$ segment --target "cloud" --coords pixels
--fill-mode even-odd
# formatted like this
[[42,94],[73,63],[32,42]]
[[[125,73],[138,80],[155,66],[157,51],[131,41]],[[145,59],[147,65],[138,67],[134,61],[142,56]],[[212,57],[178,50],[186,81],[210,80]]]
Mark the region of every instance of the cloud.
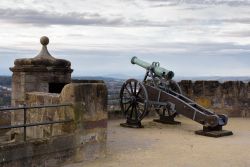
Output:
[[[202,74],[226,74],[232,71],[232,69],[239,69],[243,68],[242,73],[246,74],[250,71],[249,67],[250,57],[250,44],[249,40],[250,34],[249,30],[250,18],[249,14],[250,1],[236,0],[111,0],[107,1],[89,0],[75,0],[73,4],[70,0],[52,1],[19,1],[9,0],[1,4],[0,11],[0,38],[2,42],[0,45],[0,50],[1,74],[4,66],[6,71],[10,73],[8,67],[13,66],[14,59],[22,57],[34,57],[40,51],[39,36],[46,35],[50,37],[51,42],[48,47],[51,54],[56,57],[70,60],[75,70],[74,73],[80,75],[112,73],[114,70],[118,73],[134,73],[135,67],[130,65],[130,57],[136,56],[150,62],[155,61],[160,61],[164,66],[178,72],[179,74],[192,75],[197,73]],[[138,74],[142,74],[145,72],[141,70]]]
[[133,18],[127,19],[127,20],[122,17],[117,16],[114,18],[112,18],[113,16],[104,17],[97,13],[79,13],[75,12],[67,13],[61,14],[63,13],[58,13],[54,12],[54,13],[46,11],[38,11],[26,9],[13,9],[10,8],[6,9],[0,9],[0,20],[2,20],[8,22],[19,24],[29,24],[37,26],[61,25],[80,25],[103,26],[137,26],[160,27],[167,27],[171,25],[172,24],[177,24],[173,22],[167,22],[169,23],[153,21],[147,19]]
[[75,12],[67,13],[61,14],[63,13],[58,13],[54,12],[54,13],[46,11],[39,11],[27,9],[13,9],[10,8],[6,9],[0,9],[0,20],[2,20],[8,22],[19,24],[30,24],[36,26],[62,25],[80,25],[103,26],[125,26],[129,27],[134,26],[163,27],[167,27],[173,24],[177,24],[174,22],[169,21],[168,23],[164,22],[155,21],[146,19],[136,18],[130,18],[124,19],[124,17],[118,16],[114,18],[111,16],[104,17],[97,13],[79,13]]
[[[58,49],[53,49],[49,47],[49,51],[54,57],[66,59],[72,61],[72,67],[74,70],[74,75],[104,75],[111,74],[115,71],[120,74],[143,75],[144,69],[131,65],[130,62],[131,57],[136,56],[148,62],[156,61],[160,61],[161,65],[174,71],[179,75],[214,75],[218,74],[225,75],[229,75],[229,71],[234,75],[238,74],[231,68],[237,69],[241,68],[248,72],[249,68],[250,56],[246,56],[250,54],[250,45],[239,45],[232,43],[216,43],[218,42],[211,43],[207,42],[201,43],[191,43],[179,42],[165,43],[161,43],[129,45],[124,50],[122,46],[118,47],[115,44],[112,48],[108,45],[93,49],[85,46],[78,49],[72,49],[71,47]],[[12,73],[7,69],[13,65],[13,63],[16,58],[32,57],[36,56],[39,50],[21,50],[13,47],[11,48],[4,48],[0,47],[0,59],[2,64],[1,69],[1,75],[4,74],[9,75]],[[241,74],[246,76],[246,72]]]
[[250,45],[239,45],[234,43],[226,42],[225,43],[211,42],[192,43],[184,42],[173,42],[169,43],[163,42],[159,43],[156,42],[152,44],[144,44],[118,45],[111,47],[113,45],[109,45],[97,46],[93,49],[93,47],[87,47],[86,45],[84,49],[78,49],[64,48],[55,51],[56,55],[102,55],[103,57],[108,56],[113,56],[115,57],[131,55],[144,55],[151,56],[155,55],[164,56],[170,55],[177,56],[185,56],[189,57],[190,55],[199,57],[206,56],[210,56],[214,57],[219,56],[233,56],[237,57],[237,55],[250,55]]
[[142,26],[159,27],[163,27],[180,26],[184,26],[184,27],[188,24],[192,23],[194,25],[219,25],[224,23],[228,23],[232,24],[236,23],[245,24],[250,24],[250,17],[241,17],[235,18],[237,17],[229,18],[203,18],[203,19],[191,17],[189,18],[185,18],[177,20],[171,20],[159,22],[145,19],[141,20],[131,20],[129,24],[129,25],[138,26]]
[[[126,16],[116,15],[115,16],[111,15],[103,16],[98,13],[91,13],[87,12],[83,13],[75,12],[63,13],[43,11],[39,11],[28,9],[17,9],[8,8],[4,9],[0,9],[0,20],[13,23],[20,24],[30,24],[36,26],[62,25],[80,25],[103,26],[123,26],[127,27],[136,26],[159,27],[184,26],[192,21],[192,24],[209,25],[215,25],[223,23],[235,23],[250,24],[250,17],[238,18],[230,18],[200,19],[192,17],[188,18],[184,18],[176,20],[159,21],[146,18],[138,17],[134,17],[126,18]],[[197,1],[193,0],[194,1],[182,1],[185,3],[189,2],[190,3],[194,3]],[[178,1],[165,1],[173,4]],[[155,2],[161,2],[161,0],[156,0]],[[152,1],[148,0],[146,1]]]
[[184,4],[195,5],[227,5],[232,7],[245,6],[250,6],[250,1],[248,0],[143,0],[153,3],[158,3],[157,5],[153,4],[153,6],[157,7],[168,6],[175,6]]
[[122,18],[117,17],[115,18],[106,18],[102,16],[97,13],[78,13],[74,12],[62,14],[60,13],[53,13],[46,11],[37,11],[29,9],[13,9],[10,8],[6,9],[0,9],[0,20],[3,20],[9,22],[27,24],[38,25],[82,25],[111,26],[119,24],[122,22]]
[[246,17],[244,18],[236,18],[224,19],[220,19],[216,20],[219,21],[229,23],[239,23],[246,24],[250,24],[250,17]]
[[244,30],[246,31],[227,31],[222,33],[221,36],[230,37],[236,37],[245,38],[249,38],[250,36],[250,31],[248,30]]

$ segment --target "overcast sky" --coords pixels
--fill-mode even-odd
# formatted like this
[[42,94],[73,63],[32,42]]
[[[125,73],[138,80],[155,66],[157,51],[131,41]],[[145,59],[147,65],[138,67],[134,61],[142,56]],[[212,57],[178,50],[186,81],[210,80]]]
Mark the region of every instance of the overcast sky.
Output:
[[49,51],[55,57],[71,60],[74,76],[116,75],[118,74],[132,76],[144,75],[144,70],[129,63],[132,56],[136,56],[149,62],[159,61],[163,67],[174,71],[176,76],[250,76],[250,0],[1,0],[0,7],[0,75],[11,75],[9,69],[17,58],[35,57],[41,48],[39,41],[40,37],[45,35],[50,38]]

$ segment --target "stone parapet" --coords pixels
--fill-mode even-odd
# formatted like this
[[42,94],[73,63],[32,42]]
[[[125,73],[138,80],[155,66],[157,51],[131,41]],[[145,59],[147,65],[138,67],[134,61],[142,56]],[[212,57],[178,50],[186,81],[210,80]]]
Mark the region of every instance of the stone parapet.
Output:
[[59,104],[71,103],[71,106],[50,110],[45,108],[28,110],[27,118],[27,123],[69,119],[74,118],[71,123],[48,125],[27,128],[27,141],[23,142],[20,138],[16,138],[16,142],[0,146],[0,166],[6,167],[15,166],[60,166],[65,163],[80,162],[87,160],[93,160],[100,157],[104,157],[106,154],[107,130],[107,89],[105,84],[101,81],[87,81],[84,83],[72,83],[65,85],[61,93],[61,94],[40,92],[32,92],[26,93],[25,100],[28,105]]
[[250,83],[245,83],[241,81],[227,81],[223,83],[216,81],[197,81],[193,82],[190,80],[183,80],[179,82],[179,83],[185,96],[189,97],[199,103],[199,104],[220,114],[227,114],[228,116],[243,117],[250,117]]

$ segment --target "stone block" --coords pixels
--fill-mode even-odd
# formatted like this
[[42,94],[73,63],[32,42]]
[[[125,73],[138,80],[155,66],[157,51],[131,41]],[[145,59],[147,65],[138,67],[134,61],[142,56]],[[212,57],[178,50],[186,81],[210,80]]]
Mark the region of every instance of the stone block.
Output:
[[38,80],[37,77],[39,76],[35,75],[27,75],[26,73],[25,78],[25,82],[27,83],[31,83],[36,84]]
[[212,105],[212,103],[210,99],[205,97],[197,97],[195,100],[198,104],[206,108],[210,108]]
[[204,81],[196,81],[194,84],[193,90],[194,88],[193,92],[195,96],[200,96],[204,95]]
[[19,72],[15,73],[13,73],[12,78],[12,83],[15,82],[21,82],[20,79],[21,81],[21,76]]
[[46,73],[41,73],[39,76],[40,83],[41,82],[46,82],[50,81],[50,74]]
[[204,96],[214,96],[219,93],[218,90],[220,86],[220,83],[217,81],[204,81]]
[[67,85],[66,85],[62,91],[61,96],[62,101],[66,101],[73,100],[73,102],[75,110],[76,110],[80,111],[81,117],[82,119],[91,120],[97,120],[107,118],[107,90],[105,84],[100,83],[96,84],[86,83],[83,84],[79,83],[72,83]]
[[238,98],[243,98],[247,96],[247,92],[246,89],[247,85],[246,85],[241,81],[236,81],[234,82],[235,88],[235,96]]
[[235,102],[235,99],[231,97],[226,97],[224,100],[224,107],[230,107],[234,106]]
[[48,83],[44,82],[40,82],[42,83],[39,83],[39,85],[37,89],[37,91],[44,92],[49,92],[49,88]]
[[[25,93],[26,92],[30,92],[38,90],[37,89],[37,83],[26,83],[24,86]],[[24,93],[24,92],[23,91],[23,93]]]
[[20,80],[23,85],[25,82],[25,72],[20,72]]
[[[244,83],[240,81],[227,81],[223,83],[219,83],[218,81],[197,81],[193,83],[193,87],[191,87],[192,83],[191,81],[185,81],[186,80],[179,82],[179,83],[181,87],[184,91],[184,95],[188,95],[188,97],[194,100],[204,107],[208,107],[210,110],[214,111],[219,114],[227,114],[230,116],[248,116],[248,111],[250,111],[250,82],[246,83]],[[192,96],[190,92],[194,92]],[[191,88],[191,90],[187,90]]]
[[192,97],[193,95],[193,84],[191,80],[181,80],[183,81],[179,82],[180,88],[181,86],[182,91],[185,96]]
[[231,97],[235,96],[235,92],[234,83],[233,81],[227,81],[223,83],[222,86],[222,90],[221,91],[223,92],[221,93]]

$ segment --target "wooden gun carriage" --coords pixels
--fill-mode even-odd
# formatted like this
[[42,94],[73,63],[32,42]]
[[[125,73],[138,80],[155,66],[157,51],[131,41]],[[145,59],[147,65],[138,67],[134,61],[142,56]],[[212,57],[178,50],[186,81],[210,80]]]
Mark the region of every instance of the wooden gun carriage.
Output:
[[143,81],[141,82],[135,79],[128,79],[123,85],[120,92],[120,103],[121,109],[124,114],[126,118],[126,123],[121,123],[121,126],[139,128],[143,127],[141,123],[142,120],[152,109],[156,111],[160,118],[153,121],[162,123],[173,124],[178,124],[181,122],[174,121],[175,117],[179,114],[184,116],[203,125],[203,129],[195,132],[197,134],[214,137],[217,137],[230,135],[234,134],[230,131],[222,130],[222,127],[226,125],[228,121],[228,117],[225,115],[217,114],[203,107],[192,100],[188,98],[183,95],[180,87],[176,81],[172,80],[174,76],[174,72],[162,68],[158,62],[154,62],[150,64],[141,60],[134,56],[131,60],[131,64],[136,64],[146,69],[146,73]]

